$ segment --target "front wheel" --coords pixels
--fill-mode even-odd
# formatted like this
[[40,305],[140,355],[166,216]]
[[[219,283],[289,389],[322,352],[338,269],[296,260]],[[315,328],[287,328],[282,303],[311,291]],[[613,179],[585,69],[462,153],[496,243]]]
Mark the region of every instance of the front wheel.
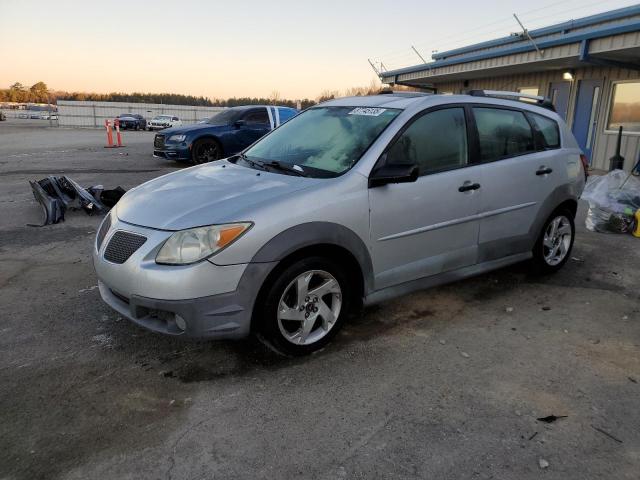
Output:
[[192,151],[192,164],[199,164],[206,163],[221,159],[223,154],[221,145],[214,139],[203,139],[195,142]]
[[293,263],[282,271],[267,288],[262,305],[257,311],[260,315],[260,332],[269,345],[279,352],[288,355],[303,355],[311,353],[325,346],[338,331],[349,311],[350,297],[348,276],[340,265],[322,257],[310,257]]
[[560,269],[568,260],[572,249],[575,237],[575,229],[574,218],[571,212],[567,209],[558,209],[549,218],[545,224],[535,245],[533,252],[533,262],[535,270],[540,273],[554,273]]

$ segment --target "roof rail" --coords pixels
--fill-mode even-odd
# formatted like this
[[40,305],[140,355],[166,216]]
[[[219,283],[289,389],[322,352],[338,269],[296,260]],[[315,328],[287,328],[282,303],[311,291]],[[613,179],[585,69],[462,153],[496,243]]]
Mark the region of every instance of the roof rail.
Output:
[[491,90],[470,90],[466,93],[471,96],[483,97],[502,98],[536,105],[555,112],[556,111],[551,99],[546,97],[526,94],[518,92],[501,91]]
[[404,91],[401,91],[388,89],[384,89],[374,94],[375,95],[391,95],[407,97],[411,98],[414,97],[429,96],[434,94],[430,92]]

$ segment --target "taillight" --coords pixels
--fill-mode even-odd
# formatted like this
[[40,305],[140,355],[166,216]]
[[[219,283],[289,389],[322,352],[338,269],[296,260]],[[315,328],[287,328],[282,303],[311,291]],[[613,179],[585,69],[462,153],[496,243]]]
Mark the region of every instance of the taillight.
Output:
[[589,163],[588,159],[585,154],[582,154],[581,153],[580,158],[583,168],[585,176],[585,180],[588,176],[588,173]]

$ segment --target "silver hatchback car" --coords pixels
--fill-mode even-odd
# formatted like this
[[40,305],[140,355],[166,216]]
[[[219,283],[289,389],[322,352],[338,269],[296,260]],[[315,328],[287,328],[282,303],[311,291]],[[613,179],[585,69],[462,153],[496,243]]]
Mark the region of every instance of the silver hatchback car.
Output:
[[568,260],[574,239],[574,217],[585,180],[584,158],[568,127],[555,112],[534,103],[494,97],[483,91],[465,95],[392,94],[336,99],[308,109],[252,145],[238,156],[164,175],[130,190],[107,216],[98,230],[93,257],[102,299],[123,316],[152,331],[181,337],[240,338],[255,332],[277,350],[292,355],[307,354],[327,344],[352,310],[413,291],[531,259],[534,267],[543,272],[555,272]]

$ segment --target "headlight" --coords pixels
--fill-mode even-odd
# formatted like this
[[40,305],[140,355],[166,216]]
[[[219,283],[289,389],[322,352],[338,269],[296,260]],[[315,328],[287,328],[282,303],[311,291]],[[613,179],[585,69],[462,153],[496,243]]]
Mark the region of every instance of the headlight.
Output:
[[186,136],[185,134],[181,134],[179,135],[173,135],[169,137],[168,141],[173,142],[181,142],[185,140]]
[[252,223],[234,223],[236,224],[216,225],[196,228],[175,232],[164,244],[156,256],[156,263],[171,265],[182,265],[194,263],[209,257],[232,243],[251,227]]

